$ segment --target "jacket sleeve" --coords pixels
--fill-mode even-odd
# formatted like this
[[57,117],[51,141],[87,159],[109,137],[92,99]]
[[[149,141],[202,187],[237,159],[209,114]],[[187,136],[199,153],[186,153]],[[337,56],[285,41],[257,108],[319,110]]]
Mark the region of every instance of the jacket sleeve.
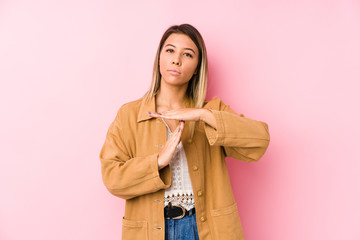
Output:
[[158,153],[146,156],[138,157],[131,157],[130,151],[129,140],[124,139],[125,137],[131,135],[130,133],[124,134],[129,129],[121,124],[120,109],[115,119],[111,124],[107,132],[105,141],[101,149],[100,154],[102,177],[104,184],[111,194],[124,199],[130,199],[135,197],[167,188],[171,185],[171,174],[166,172],[171,170],[168,166],[158,171]]
[[208,109],[212,111],[215,117],[217,127],[216,129],[205,123],[205,133],[211,146],[221,146],[224,148],[225,156],[233,157],[233,158],[249,162],[259,160],[264,154],[269,144],[270,138],[269,131],[267,123],[244,117],[244,115],[238,114],[227,105],[220,100],[220,110]]

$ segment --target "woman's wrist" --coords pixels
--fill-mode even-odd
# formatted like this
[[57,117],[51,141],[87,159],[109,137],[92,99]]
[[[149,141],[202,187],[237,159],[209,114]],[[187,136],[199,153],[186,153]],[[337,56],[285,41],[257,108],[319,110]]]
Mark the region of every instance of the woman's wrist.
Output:
[[212,111],[208,109],[204,108],[201,109],[200,120],[206,123],[212,127],[216,129],[216,120],[214,115]]

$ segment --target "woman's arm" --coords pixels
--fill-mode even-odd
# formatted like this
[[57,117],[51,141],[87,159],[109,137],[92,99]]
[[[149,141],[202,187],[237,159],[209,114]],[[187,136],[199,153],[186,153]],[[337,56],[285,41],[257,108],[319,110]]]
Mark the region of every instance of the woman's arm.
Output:
[[264,122],[244,117],[244,114],[238,114],[227,105],[217,98],[215,106],[213,106],[211,110],[216,121],[217,128],[215,130],[211,125],[205,124],[205,133],[211,146],[223,146],[225,153],[225,155],[236,159],[250,162],[259,160],[264,154],[269,145],[270,137],[268,125]]
[[158,113],[156,113],[148,112],[149,115],[153,117],[169,119],[188,121],[199,121],[199,120],[203,121],[209,125],[216,129],[216,120],[211,110],[210,109],[200,108],[181,108],[183,109],[171,110],[166,112],[162,114]]
[[148,114],[154,117],[160,117],[168,119],[172,119],[188,121],[197,121],[201,120],[205,122],[205,133],[211,146],[224,146],[225,154],[236,159],[247,161],[256,161],[260,159],[265,152],[269,144],[270,137],[267,123],[247,118],[240,114],[238,114],[218,98],[215,98],[212,102],[212,106],[208,108],[186,108],[169,111],[163,114],[155,113],[150,113]]
[[114,195],[124,199],[130,199],[142,195],[170,187],[171,181],[171,176],[169,167],[165,167],[159,171],[158,162],[159,153],[156,153],[151,155],[138,157],[132,157],[130,145],[131,139],[126,138],[126,136],[132,136],[132,134],[128,132],[128,128],[120,120],[121,111],[119,111],[115,119],[111,124],[106,135],[105,141],[101,149],[100,154],[102,176],[104,184],[110,192]]

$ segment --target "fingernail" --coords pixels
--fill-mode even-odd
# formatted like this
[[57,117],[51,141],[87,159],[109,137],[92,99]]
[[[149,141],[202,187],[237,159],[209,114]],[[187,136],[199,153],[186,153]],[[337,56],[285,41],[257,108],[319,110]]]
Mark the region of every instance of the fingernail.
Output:
[[152,112],[147,112],[148,114],[152,114]]
[[163,115],[161,113],[157,113],[159,115]]

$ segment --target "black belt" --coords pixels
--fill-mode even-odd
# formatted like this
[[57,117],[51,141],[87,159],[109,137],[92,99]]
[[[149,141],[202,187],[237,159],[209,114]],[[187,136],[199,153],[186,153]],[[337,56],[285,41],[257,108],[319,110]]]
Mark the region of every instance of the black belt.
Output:
[[169,206],[169,205],[164,208],[164,215],[165,219],[180,219],[184,217],[185,216],[190,216],[194,214],[195,214],[195,208],[193,208],[189,210],[187,210],[183,207],[179,205],[175,205]]

